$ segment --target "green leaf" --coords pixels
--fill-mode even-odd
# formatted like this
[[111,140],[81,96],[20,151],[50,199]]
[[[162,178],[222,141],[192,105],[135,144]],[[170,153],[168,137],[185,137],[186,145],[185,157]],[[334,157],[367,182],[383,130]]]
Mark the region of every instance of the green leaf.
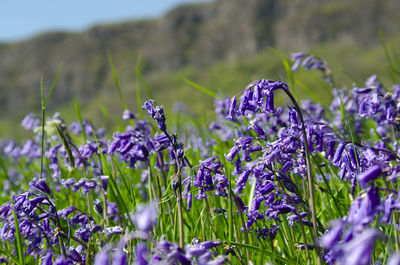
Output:
[[239,247],[245,248],[254,251],[261,252],[268,255],[269,256],[273,257],[274,259],[284,263],[285,264],[297,264],[296,262],[278,255],[272,252],[262,248],[257,247],[242,243],[234,242],[229,242],[229,244]]
[[9,252],[5,250],[0,248],[0,253],[5,256],[6,256],[12,260],[13,264],[22,264],[19,262],[20,261],[16,259],[14,254],[10,253]]
[[[118,209],[121,213],[125,212],[129,217],[129,209],[126,204],[121,194],[117,184],[115,181],[114,176],[111,171],[108,168],[107,170],[109,174],[109,180],[108,178],[109,183],[109,187],[111,192],[111,194],[114,198],[117,204]],[[97,138],[94,132],[93,126],[91,120],[90,123],[92,127],[93,136],[99,151],[100,157],[103,162],[103,165],[105,165],[104,163],[106,160],[102,152],[99,144],[98,143]],[[132,227],[134,226],[132,221],[131,218],[127,218]]]
[[400,76],[400,73],[398,69],[396,69],[394,65],[387,46],[385,40],[381,31],[379,31],[379,34],[382,44],[385,54],[387,61],[389,65],[389,69],[391,70],[392,78],[393,79],[395,83],[399,83],[399,79],[398,76]]
[[50,96],[51,95],[54,88],[57,80],[58,80],[59,74],[60,74],[62,65],[60,65],[58,72],[54,81],[53,82],[48,94],[44,103],[44,107],[46,107],[48,103]]
[[84,143],[86,143],[86,138],[87,138],[85,129],[84,128],[82,117],[80,111],[79,105],[77,101],[75,101],[75,108],[79,123],[80,123],[81,127],[81,131]]
[[128,109],[124,99],[122,95],[121,87],[120,86],[117,75],[112,59],[110,52],[107,49],[107,53],[109,61],[109,62],[112,72],[113,76],[117,91],[119,95],[121,101],[123,105],[124,109]]
[[193,82],[188,79],[185,78],[184,81],[188,84],[210,96],[214,98],[221,99],[223,99],[219,96],[214,92],[198,84]]
[[296,83],[303,89],[312,97],[314,101],[320,103],[328,112],[332,113],[332,112],[327,104],[326,104],[314,93],[313,89],[310,88],[300,81],[298,80],[296,80]]
[[58,134],[59,134],[62,141],[64,147],[67,153],[69,161],[72,167],[75,167],[74,156],[73,158],[72,152],[68,143],[68,141],[64,134],[61,130],[59,126],[57,125],[55,125],[57,129]]
[[21,235],[20,230],[19,224],[18,217],[14,210],[12,210],[13,215],[14,219],[15,231],[16,244],[17,252],[20,264],[25,264],[24,255],[23,256],[24,251],[23,246],[23,239]]
[[136,67],[136,75],[139,77],[143,84],[146,90],[146,92],[149,98],[153,99],[154,98],[149,87],[142,74],[140,70],[140,63],[139,59],[140,59],[138,56],[138,61]]
[[283,59],[284,68],[285,68],[287,74],[289,79],[289,83],[290,83],[289,85],[291,90],[294,91],[295,89],[295,84],[293,72],[291,69],[291,68],[287,60],[285,59]]
[[369,119],[369,126],[372,128],[377,139],[381,140],[384,144],[386,148],[392,152],[394,152],[393,148],[388,144],[382,136],[378,133],[377,128],[374,121],[370,118]]
[[290,58],[287,54],[277,49],[270,47],[269,49],[276,54],[285,59]]

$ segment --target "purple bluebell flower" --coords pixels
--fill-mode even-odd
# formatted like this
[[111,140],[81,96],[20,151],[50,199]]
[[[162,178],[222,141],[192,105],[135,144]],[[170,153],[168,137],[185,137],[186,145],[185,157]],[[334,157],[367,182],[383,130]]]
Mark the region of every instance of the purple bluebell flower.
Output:
[[225,155],[226,159],[231,162],[232,162],[234,158],[235,158],[239,151],[239,149],[235,144],[235,146],[231,148],[229,152],[226,154]]
[[207,251],[208,250],[198,245],[188,245],[186,248],[186,255],[190,258],[194,257],[198,257],[206,253]]
[[104,228],[103,232],[109,236],[116,234],[122,234],[123,228],[119,226],[114,226],[112,227],[108,227]]
[[128,263],[128,258],[125,252],[121,249],[117,249],[117,250],[113,252],[113,256],[112,265],[127,265]]
[[81,133],[81,126],[79,122],[75,121],[76,122],[72,122],[70,126],[69,125],[68,129],[73,135],[77,135]]
[[208,249],[218,246],[221,244],[221,241],[206,241],[198,243],[199,246],[203,248]]
[[149,264],[148,259],[149,252],[146,245],[144,243],[140,243],[136,245],[135,250],[135,256],[133,264],[136,265],[145,265]]
[[371,260],[371,256],[375,240],[381,235],[377,230],[371,229],[367,229],[361,234],[356,237],[347,243],[346,243],[341,246],[337,246],[343,251],[343,255],[340,258],[341,264],[354,265],[363,265],[370,264]]
[[74,264],[73,260],[72,260],[69,258],[62,255],[60,256],[58,256],[55,260],[53,264],[54,265],[72,265]]
[[226,197],[227,195],[227,189],[229,185],[228,183],[228,179],[225,175],[218,173],[216,173],[213,181],[215,183],[216,191],[216,195]]
[[107,191],[108,186],[108,182],[109,176],[103,175],[101,176],[100,176],[102,187],[104,191]]
[[236,160],[234,170],[232,173],[232,175],[236,176],[240,175],[241,171],[241,163],[242,165],[241,160],[239,156]]
[[134,119],[135,117],[135,115],[133,113],[126,109],[126,110],[123,111],[123,115],[122,116],[123,120],[127,120]]
[[166,129],[164,110],[164,107],[162,106],[158,106],[154,107],[154,100],[148,100],[150,101],[146,101],[143,106],[142,109],[146,109],[151,117],[157,122],[158,126],[161,131],[165,131]]
[[189,179],[186,184],[185,186],[184,193],[183,197],[186,199],[187,199],[187,211],[190,211],[191,210],[192,202],[192,196],[193,198],[191,191],[190,193],[191,184],[190,179]]
[[138,230],[147,233],[157,224],[158,211],[155,205],[153,204],[150,204],[146,205],[139,206],[134,215],[134,223],[135,223]]
[[344,222],[340,220],[336,220],[332,225],[332,228],[324,233],[321,237],[320,240],[320,245],[325,248],[330,249],[332,249],[340,240],[341,236],[344,226]]
[[241,193],[245,186],[249,177],[251,172],[253,171],[249,170],[245,170],[236,180],[236,186],[234,190],[233,190],[235,194]]
[[389,259],[387,265],[400,265],[400,253],[394,253]]
[[82,258],[80,254],[75,248],[72,247],[68,249],[68,257],[69,257],[76,262],[81,262],[82,260]]
[[27,114],[21,123],[21,126],[27,130],[29,130],[33,131],[35,128],[40,126],[41,124],[41,120],[32,113]]
[[357,176],[359,184],[362,188],[366,188],[366,184],[370,181],[371,181],[377,178],[381,174],[382,170],[381,166],[379,165],[374,165],[369,168],[364,172],[361,174]]
[[51,190],[50,189],[46,183],[44,179],[33,179],[29,184],[30,187],[32,188],[48,194],[51,194]]
[[42,260],[42,265],[53,265],[52,259],[53,255],[52,251],[48,251],[44,256]]
[[373,186],[368,188],[367,193],[362,197],[357,197],[353,202],[349,210],[347,219],[351,224],[356,225],[365,225],[373,221],[375,215],[378,214],[378,207],[380,204],[380,200],[379,193],[377,188]]
[[104,247],[103,249],[96,254],[94,261],[94,265],[111,265],[110,247]]
[[305,55],[306,57],[306,53],[302,52],[296,52],[298,53],[293,53],[290,55],[292,60],[295,61],[291,68],[292,71],[297,71],[303,58],[304,58]]
[[88,242],[89,240],[92,236],[92,234],[89,228],[80,228],[76,230],[74,234],[75,236],[85,242]]
[[97,199],[93,202],[94,206],[94,207],[97,213],[99,213],[101,216],[103,213],[103,208],[100,200],[98,199]]
[[62,178],[61,183],[64,188],[68,188],[74,185],[76,181],[77,180],[73,178],[69,178],[67,179],[63,179]]
[[[231,99],[231,103],[229,109],[228,119],[233,119],[235,114],[239,115],[246,115],[246,113],[255,113],[259,111],[266,113],[271,113],[275,110],[274,106],[273,91],[279,89],[288,89],[287,85],[281,82],[277,81],[272,81],[265,79],[260,79],[262,80],[257,80],[248,85],[241,95],[239,104],[236,110],[236,95]],[[261,93],[262,97],[259,97]]]
[[226,117],[228,120],[233,120],[234,118],[235,111],[237,102],[236,97],[237,96],[233,97],[230,101],[229,105],[228,114]]
[[39,145],[33,141],[28,139],[20,150],[20,156],[28,157],[29,161],[35,158],[40,158],[41,154],[41,149]]
[[383,209],[383,213],[382,217],[380,221],[385,223],[389,223],[392,211],[395,207],[395,198],[394,200],[395,194],[391,193],[384,199]]

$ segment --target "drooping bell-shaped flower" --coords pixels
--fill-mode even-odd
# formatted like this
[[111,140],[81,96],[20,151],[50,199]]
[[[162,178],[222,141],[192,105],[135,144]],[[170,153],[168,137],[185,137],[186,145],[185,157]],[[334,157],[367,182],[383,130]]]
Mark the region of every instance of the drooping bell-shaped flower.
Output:
[[374,165],[369,168],[364,172],[361,174],[357,176],[358,180],[359,183],[362,188],[366,188],[368,182],[369,182],[377,178],[378,178],[382,171],[382,169],[380,165]]

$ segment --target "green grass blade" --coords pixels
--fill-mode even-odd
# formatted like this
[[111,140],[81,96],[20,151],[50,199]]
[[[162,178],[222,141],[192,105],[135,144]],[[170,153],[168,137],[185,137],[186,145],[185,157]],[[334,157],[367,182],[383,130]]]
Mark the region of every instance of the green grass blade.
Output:
[[60,74],[62,65],[60,65],[58,72],[54,81],[53,82],[48,94],[44,103],[44,107],[46,107],[48,103],[50,96],[52,93],[56,83]]
[[[128,217],[129,215],[129,209],[126,204],[115,180],[113,174],[110,174],[109,182],[112,193],[113,196],[117,204],[118,208],[118,209],[121,213],[125,213]],[[128,218],[129,224],[130,222],[131,227],[134,227],[133,223],[131,219],[132,218]]]
[[392,77],[394,81],[394,82],[399,83],[399,79],[398,76],[400,76],[400,74],[399,70],[394,67],[393,62],[391,57],[385,40],[381,31],[380,30],[379,34],[386,58],[389,65],[389,69],[391,70]]
[[395,151],[393,149],[382,136],[378,133],[377,128],[374,121],[370,118],[369,119],[369,124],[370,128],[372,128],[374,132],[375,136],[377,139],[382,141],[387,149],[393,152]]
[[117,91],[119,95],[121,101],[123,105],[124,109],[128,109],[122,94],[121,88],[119,83],[117,75],[114,64],[113,63],[111,55],[109,51],[107,49],[107,54],[109,62],[112,72],[113,76]]
[[40,86],[41,84],[41,103],[42,115],[41,134],[41,159],[40,178],[44,177],[43,176],[43,170],[44,150],[44,141],[45,129],[44,131],[45,123],[45,110],[49,100],[50,96],[51,95],[54,88],[57,80],[61,71],[61,64],[58,71],[58,72],[54,81],[46,98],[46,100],[44,100],[44,94],[43,77],[41,77]]
[[14,219],[15,229],[15,233],[17,252],[20,264],[25,264],[25,262],[23,252],[24,252],[23,247],[23,239],[21,235],[20,230],[19,224],[18,217],[14,210],[12,210],[13,215]]
[[126,190],[127,190],[130,198],[129,198],[132,202],[135,209],[136,205],[136,200],[134,195],[132,191],[132,187],[128,186],[127,178],[126,178],[124,173],[122,171],[120,167],[119,167],[115,158],[113,158],[113,160],[114,164],[118,171],[120,175]]
[[290,89],[292,92],[292,94],[294,90],[295,92],[295,84],[293,72],[291,69],[291,68],[287,60],[285,59],[283,59],[283,64],[285,69],[288,76],[289,81],[289,85]]
[[153,96],[149,87],[142,74],[138,68],[137,70],[138,71],[137,73],[145,88],[149,98],[153,98]]
[[354,143],[357,139],[356,138],[357,136],[354,130],[354,128],[352,122],[348,116],[342,99],[340,95],[340,108],[342,119],[349,135],[351,139],[353,145],[354,147]]
[[[129,209],[126,204],[120,192],[117,184],[115,181],[114,176],[110,170],[107,170],[109,174],[109,187],[112,195],[117,203],[118,209],[122,214],[124,211],[126,215],[129,216]],[[90,120],[91,128],[92,126],[93,136],[99,151],[100,157],[100,158],[103,162],[107,161],[106,160],[103,154],[102,154],[100,146],[97,140],[97,138],[94,132],[94,128],[91,121]],[[129,222],[132,227],[134,226],[132,221],[131,218],[127,218]],[[102,164],[105,165],[104,163]]]
[[149,87],[142,74],[140,70],[140,66],[139,59],[141,58],[138,58],[138,62],[136,66],[136,74],[140,79],[144,86],[147,94],[149,98],[153,99],[154,98]]
[[311,89],[303,83],[301,81],[297,80],[296,79],[296,83],[309,94],[312,99],[316,102],[317,102],[323,106],[328,112],[332,113],[332,112],[327,104],[326,104],[314,93],[312,89]]
[[40,180],[43,176],[43,171],[44,153],[44,142],[45,132],[44,128],[45,124],[45,111],[44,96],[43,77],[41,77],[40,85],[41,87],[41,106],[42,104],[41,110],[42,114],[41,129],[41,150],[40,169]]
[[249,245],[247,244],[236,242],[231,242],[229,243],[235,246],[240,247],[254,251],[263,253],[274,258],[274,259],[284,263],[285,264],[297,264],[296,262],[278,255],[272,252],[265,249],[254,246]]
[[0,253],[2,256],[6,256],[12,260],[12,264],[19,264],[17,265],[22,264],[18,261],[20,260],[17,260],[13,254],[6,251],[7,250],[0,249]]
[[214,98],[221,99],[221,100],[223,99],[214,92],[198,84],[193,82],[188,79],[185,78],[184,81],[188,84],[201,91],[210,96]]
[[73,168],[75,167],[75,162],[73,157],[72,152],[69,145],[67,140],[64,134],[61,130],[59,126],[57,125],[55,125],[58,133],[60,137],[64,147],[67,153],[68,158],[70,163]]
[[233,218],[235,218],[235,215],[233,211],[233,200],[232,196],[236,196],[233,194],[232,187],[232,181],[233,183],[232,176],[232,175],[229,171],[228,180],[229,178],[228,193],[229,199],[228,203],[229,207],[229,241],[233,241],[234,235],[233,229],[234,231],[233,222]]
[[0,157],[0,167],[2,170],[4,174],[4,176],[8,176],[8,171],[4,161],[1,155]]
[[87,135],[86,137],[86,132],[83,124],[83,120],[81,114],[78,102],[76,100],[75,102],[75,108],[78,120],[81,126],[81,130],[82,136],[84,143],[86,143]]
[[270,50],[279,56],[285,59],[291,58],[287,55],[287,54],[277,49],[270,47],[269,48]]

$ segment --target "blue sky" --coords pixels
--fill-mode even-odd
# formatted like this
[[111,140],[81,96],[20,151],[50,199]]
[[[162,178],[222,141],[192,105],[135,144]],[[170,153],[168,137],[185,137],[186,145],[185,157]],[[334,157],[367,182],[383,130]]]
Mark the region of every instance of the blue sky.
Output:
[[35,0],[0,0],[0,42],[8,42],[22,40],[44,32],[61,30],[64,31],[80,31],[97,24],[111,23],[123,21],[131,19],[150,18],[161,16],[169,10],[182,3],[204,2],[209,0],[112,0]]

